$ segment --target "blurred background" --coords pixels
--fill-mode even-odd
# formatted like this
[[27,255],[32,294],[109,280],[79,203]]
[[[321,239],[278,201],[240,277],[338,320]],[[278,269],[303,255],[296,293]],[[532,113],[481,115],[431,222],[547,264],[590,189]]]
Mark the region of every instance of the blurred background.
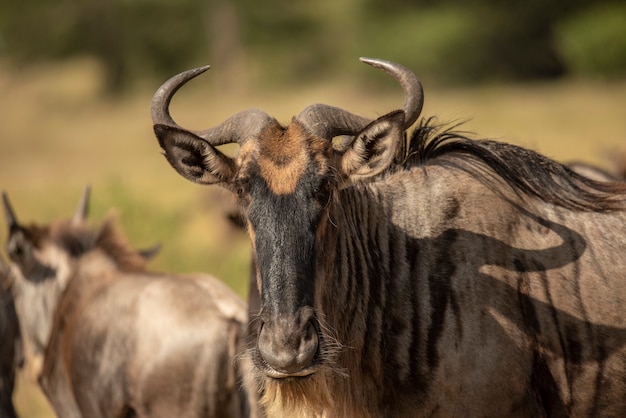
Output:
[[[426,99],[423,115],[447,121],[466,121],[464,129],[486,137],[528,146],[562,162],[581,161],[615,171],[626,148],[626,3],[622,0],[566,0],[510,2],[493,0],[322,0],[312,1],[274,0],[33,0],[0,2],[0,189],[7,191],[21,222],[47,222],[71,215],[85,184],[92,184],[92,220],[96,225],[112,210],[137,248],[162,243],[162,250],[150,266],[156,270],[179,272],[205,271],[219,276],[245,298],[250,246],[246,236],[226,220],[233,202],[217,187],[203,187],[187,182],[165,163],[153,134],[149,112],[152,94],[167,77],[192,67],[211,64],[210,72],[189,84],[172,100],[172,115],[184,126],[200,129],[214,125],[241,109],[258,106],[285,124],[306,105],[323,101],[372,118],[401,106],[403,93],[389,77],[357,61],[360,55],[394,60],[414,70],[424,84]],[[20,375],[15,399],[22,417],[53,417],[34,382]],[[5,222],[1,222],[0,240],[6,240]]]

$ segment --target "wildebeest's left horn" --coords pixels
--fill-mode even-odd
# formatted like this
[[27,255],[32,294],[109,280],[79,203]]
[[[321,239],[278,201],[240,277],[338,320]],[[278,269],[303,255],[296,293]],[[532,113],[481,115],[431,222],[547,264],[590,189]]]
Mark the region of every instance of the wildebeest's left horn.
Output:
[[416,121],[420,114],[424,103],[424,97],[423,88],[420,81],[411,70],[399,64],[390,61],[378,59],[361,57],[360,61],[383,70],[399,82],[403,89],[405,94],[405,98],[402,109],[405,114],[405,129],[408,129]]
[[19,224],[16,217],[9,200],[7,193],[3,191],[2,195],[3,203],[5,218],[7,229],[10,232],[19,227]]
[[[336,136],[343,135],[353,135],[362,129],[373,120],[353,114],[343,109],[322,104],[316,104],[306,107],[298,116],[298,120],[316,134],[324,138],[331,139]],[[404,129],[408,129],[418,118],[423,106],[424,98],[422,85],[413,72],[399,64],[384,60],[369,58],[360,58],[361,61],[377,68],[382,69],[398,81],[404,90],[405,100],[402,109],[405,115]]]
[[72,224],[76,225],[86,220],[88,213],[89,207],[90,187],[88,184],[85,189],[77,207],[74,215],[72,219]]
[[170,78],[157,90],[153,97],[151,107],[151,114],[154,125],[165,125],[193,133],[215,146],[230,143],[240,143],[257,134],[273,119],[260,109],[249,109],[239,112],[215,127],[200,131],[190,130],[181,127],[174,121],[169,112],[169,105],[174,94],[185,84],[192,79],[208,70],[211,66],[205,66],[183,72]]

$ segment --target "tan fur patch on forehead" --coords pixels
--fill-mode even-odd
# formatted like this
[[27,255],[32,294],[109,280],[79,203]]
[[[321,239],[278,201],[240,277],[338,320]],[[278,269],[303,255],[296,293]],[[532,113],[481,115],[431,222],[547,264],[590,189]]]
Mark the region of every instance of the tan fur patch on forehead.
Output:
[[275,125],[268,128],[261,134],[258,161],[262,176],[273,193],[279,195],[290,194],[294,192],[300,178],[304,172],[310,160],[307,141],[311,136],[297,123],[291,123],[285,130]]

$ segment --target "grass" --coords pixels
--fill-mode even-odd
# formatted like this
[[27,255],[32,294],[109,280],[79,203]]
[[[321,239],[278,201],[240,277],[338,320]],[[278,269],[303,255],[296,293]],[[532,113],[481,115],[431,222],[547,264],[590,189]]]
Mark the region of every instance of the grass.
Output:
[[[21,222],[46,222],[71,215],[85,184],[92,184],[92,218],[96,224],[113,208],[132,242],[136,247],[148,247],[155,243],[163,244],[161,252],[151,265],[154,270],[182,272],[205,271],[221,278],[245,297],[250,247],[246,237],[227,222],[223,214],[230,204],[229,197],[217,187],[202,187],[188,182],[174,172],[165,161],[153,136],[149,112],[151,97],[160,81],[148,82],[121,99],[105,99],[100,96],[101,81],[99,67],[88,60],[17,70],[0,61],[0,188],[8,192]],[[485,137],[504,140],[532,148],[561,161],[579,160],[611,169],[611,158],[626,149],[626,81],[607,84],[572,81],[546,84],[504,85],[450,90],[432,86],[424,79],[426,92],[424,115],[436,115],[442,120],[468,120],[464,128]],[[194,128],[208,127],[247,107],[260,107],[284,123],[306,105],[317,102],[333,104],[370,117],[375,117],[400,106],[402,99],[400,91],[380,92],[350,81],[304,86],[297,91],[254,91],[228,96],[213,84],[209,73],[188,85],[172,103],[173,115],[182,125]],[[43,418],[53,416],[34,384],[21,375],[15,399],[22,416]],[[0,237],[6,237],[5,224],[0,222]]]

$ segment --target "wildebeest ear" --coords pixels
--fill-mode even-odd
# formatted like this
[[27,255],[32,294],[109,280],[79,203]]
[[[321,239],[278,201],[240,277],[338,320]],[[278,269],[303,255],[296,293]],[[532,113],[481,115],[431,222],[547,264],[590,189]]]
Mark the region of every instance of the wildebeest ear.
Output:
[[235,163],[233,159],[225,155],[206,141],[191,132],[170,126],[157,124],[153,127],[157,138],[167,160],[174,169],[185,178],[191,181],[202,184],[212,184],[225,182],[231,179],[235,172]]
[[376,175],[383,171],[392,163],[399,145],[403,137],[404,111],[394,111],[377,119],[368,125],[356,135],[341,157],[341,170],[345,177],[350,183]]
[[152,259],[153,258],[160,252],[161,248],[161,244],[157,243],[151,247],[138,250],[139,254],[147,261]]

